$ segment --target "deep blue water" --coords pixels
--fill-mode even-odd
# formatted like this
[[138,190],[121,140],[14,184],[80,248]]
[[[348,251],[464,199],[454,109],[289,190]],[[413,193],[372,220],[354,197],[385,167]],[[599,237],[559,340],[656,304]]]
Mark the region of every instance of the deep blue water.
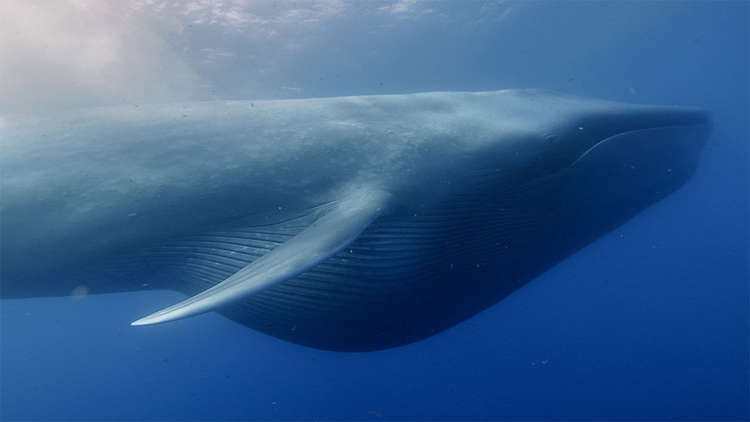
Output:
[[[199,22],[179,33],[169,27],[171,9],[143,12],[145,21],[191,67],[195,77],[211,85],[190,93],[190,99],[307,97],[448,90],[482,90],[531,87],[554,89],[579,95],[633,102],[696,105],[714,112],[714,129],[695,177],[682,189],[574,255],[481,314],[427,340],[399,348],[369,353],[338,353],[313,350],[268,337],[212,313],[146,329],[129,327],[131,320],[184,298],[177,293],[161,292],[1,301],[0,417],[5,420],[128,419],[132,420],[377,419],[650,419],[749,419],[748,336],[749,185],[750,2],[629,2],[571,3],[416,2],[350,3],[333,15],[315,15],[318,21],[298,25],[281,20],[281,38],[248,36]],[[46,95],[36,93],[18,107],[42,103],[59,105],[60,90]],[[234,55],[228,64],[200,57],[211,45]],[[337,2],[283,3],[272,17],[289,9]],[[91,87],[84,103],[106,102],[105,95]]]

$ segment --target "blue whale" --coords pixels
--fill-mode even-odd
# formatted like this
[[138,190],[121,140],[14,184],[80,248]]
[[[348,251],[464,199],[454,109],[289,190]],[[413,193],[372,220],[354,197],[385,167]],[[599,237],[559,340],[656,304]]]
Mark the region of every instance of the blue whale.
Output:
[[37,116],[6,116],[0,122],[1,298],[12,298],[170,288],[185,293],[189,298],[136,320],[133,326],[162,323],[214,310],[244,325],[291,342],[322,349],[349,351],[377,350],[418,341],[458,323],[487,308],[566,257],[684,185],[693,174],[712,124],[708,112],[691,107],[638,105],[588,99],[539,90],[506,90],[490,92],[448,92],[272,101],[222,101],[98,108]]

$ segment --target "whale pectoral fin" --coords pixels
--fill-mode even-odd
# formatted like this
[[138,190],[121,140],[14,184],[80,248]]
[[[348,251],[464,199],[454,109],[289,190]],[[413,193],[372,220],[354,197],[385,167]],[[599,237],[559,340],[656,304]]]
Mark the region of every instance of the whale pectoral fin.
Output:
[[294,237],[214,286],[188,299],[135,321],[130,325],[149,325],[183,318],[209,311],[235,301],[302,273],[336,253],[358,237],[381,213],[386,205],[389,195],[383,191],[361,188],[334,204],[331,209]]

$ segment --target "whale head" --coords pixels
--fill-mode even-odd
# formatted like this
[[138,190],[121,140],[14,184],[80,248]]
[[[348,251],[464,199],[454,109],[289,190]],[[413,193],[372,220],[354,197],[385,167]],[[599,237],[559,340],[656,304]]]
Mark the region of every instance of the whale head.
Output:
[[[711,131],[711,114],[707,111],[696,107],[640,105],[582,98],[536,90],[512,90],[477,99],[474,112],[483,122],[484,127],[493,128],[493,132],[473,139],[466,137],[471,152],[466,160],[472,170],[460,169],[462,174],[475,174],[477,181],[467,183],[470,188],[492,184],[495,193],[500,194],[510,185],[537,184],[566,177],[574,177],[577,190],[586,195],[591,202],[610,199],[613,206],[619,200],[624,208],[632,207],[636,198],[651,203],[657,195],[665,195],[683,184],[694,172],[702,149]],[[490,195],[488,191],[478,190],[483,195]]]

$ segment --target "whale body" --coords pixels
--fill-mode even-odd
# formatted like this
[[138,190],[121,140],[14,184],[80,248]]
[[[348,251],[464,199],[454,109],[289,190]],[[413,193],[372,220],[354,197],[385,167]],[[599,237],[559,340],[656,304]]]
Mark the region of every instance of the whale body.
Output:
[[134,321],[133,326],[161,323],[213,310],[252,328],[292,342],[316,348],[347,351],[376,350],[405,344],[431,336],[489,307],[569,255],[685,184],[694,172],[711,125],[708,112],[691,107],[636,105],[582,98],[539,90],[507,90],[490,92],[451,92],[270,101],[220,101],[97,108],[38,116],[11,116],[0,121],[0,270],[2,299],[170,288],[187,294],[186,300]]

